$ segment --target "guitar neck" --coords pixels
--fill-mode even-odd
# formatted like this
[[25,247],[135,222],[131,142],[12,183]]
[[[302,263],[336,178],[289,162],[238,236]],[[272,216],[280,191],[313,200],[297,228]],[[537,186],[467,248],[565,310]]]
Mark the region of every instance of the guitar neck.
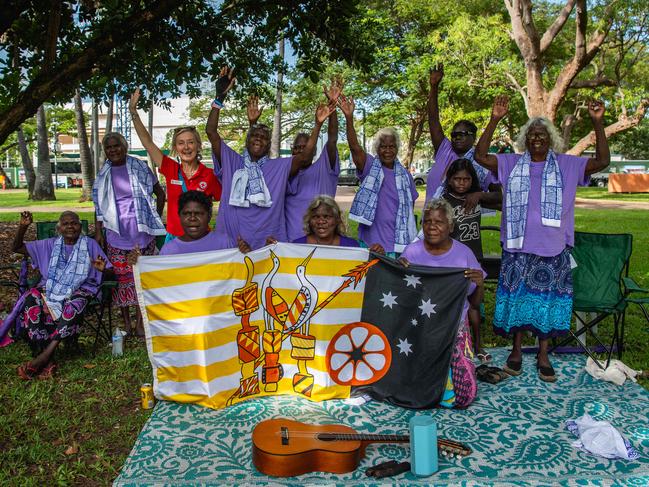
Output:
[[[366,443],[403,443],[411,441],[409,435],[393,435],[371,434],[355,434],[333,433],[321,433],[317,436],[322,440],[329,441],[360,441]],[[472,450],[461,443],[442,438],[438,438],[437,442],[439,450],[459,454],[468,455]]]

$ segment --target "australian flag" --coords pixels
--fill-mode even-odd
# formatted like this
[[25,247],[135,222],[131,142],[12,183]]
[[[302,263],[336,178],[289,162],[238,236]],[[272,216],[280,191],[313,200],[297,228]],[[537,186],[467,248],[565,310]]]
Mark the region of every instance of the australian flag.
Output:
[[365,393],[378,400],[386,401],[407,408],[430,408],[440,404],[447,382],[453,347],[459,327],[468,288],[468,281],[464,276],[464,269],[454,268],[435,268],[411,265],[406,268],[393,260],[380,256],[372,255],[381,260],[369,270],[366,279],[361,321],[378,327],[388,340],[391,350],[391,361],[388,370],[382,378],[372,384],[355,387],[353,394]]

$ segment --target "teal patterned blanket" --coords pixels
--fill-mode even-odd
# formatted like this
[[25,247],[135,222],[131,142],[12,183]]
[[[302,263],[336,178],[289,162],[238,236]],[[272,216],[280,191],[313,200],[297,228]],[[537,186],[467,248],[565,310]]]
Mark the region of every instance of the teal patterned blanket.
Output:
[[[369,482],[364,473],[366,467],[391,459],[402,461],[410,459],[407,445],[375,444],[368,447],[366,456],[357,470],[347,474],[314,473],[293,478],[270,478],[257,472],[252,464],[250,439],[252,430],[258,422],[275,417],[285,417],[309,423],[342,423],[354,428],[360,433],[405,434],[410,417],[416,414],[430,414],[437,420],[440,436],[461,441],[474,449],[470,456],[459,459],[440,458],[439,471],[430,478],[418,478],[409,473],[384,480],[385,484],[412,485],[513,485],[517,486],[538,485],[649,485],[649,394],[638,385],[628,382],[622,387],[592,379],[583,369],[585,358],[580,355],[554,357],[553,362],[559,376],[558,382],[551,384],[541,382],[535,372],[533,357],[525,357],[524,374],[495,385],[481,383],[477,400],[467,410],[447,410],[413,411],[374,401],[358,406],[337,399],[318,403],[292,396],[268,397],[247,401],[222,410],[211,410],[204,407],[160,401],[140,434],[114,486],[184,485],[296,485],[377,485],[380,481]],[[572,447],[571,442],[575,439],[564,427],[564,420],[580,417],[585,411],[596,419],[608,420],[625,436],[640,453],[640,458],[632,462],[599,458]],[[506,350],[497,350],[493,354],[497,365],[506,359]]]

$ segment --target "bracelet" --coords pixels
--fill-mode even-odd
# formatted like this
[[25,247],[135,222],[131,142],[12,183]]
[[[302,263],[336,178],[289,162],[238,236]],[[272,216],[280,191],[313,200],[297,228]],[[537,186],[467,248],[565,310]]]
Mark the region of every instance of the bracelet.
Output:
[[216,108],[220,109],[224,108],[224,105],[222,101],[221,101],[217,98],[216,98],[212,101],[211,106],[212,108]]

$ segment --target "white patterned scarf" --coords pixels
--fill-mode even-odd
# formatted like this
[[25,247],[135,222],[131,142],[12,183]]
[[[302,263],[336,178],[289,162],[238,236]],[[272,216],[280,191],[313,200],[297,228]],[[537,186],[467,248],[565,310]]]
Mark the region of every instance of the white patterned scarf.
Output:
[[70,297],[88,277],[90,266],[90,257],[88,247],[88,237],[81,235],[74,246],[70,255],[66,258],[64,250],[64,241],[62,236],[56,237],[49,263],[45,292],[45,300],[53,319],[58,320],[62,313],[64,300]]
[[[530,171],[531,157],[528,150],[517,161],[507,181],[506,196],[506,206],[505,210],[507,222],[506,235],[506,248],[511,249],[519,249],[523,248],[528,206],[528,202],[530,187]],[[541,215],[543,226],[560,227],[562,210],[562,176],[554,150],[549,150],[543,170],[541,186]]]
[[[394,160],[394,168],[397,193],[399,199],[395,225],[395,239],[394,252],[402,252],[405,248],[415,237],[417,232],[414,217],[410,182],[407,171],[398,159]],[[368,174],[361,183],[360,187],[353,200],[349,215],[350,219],[369,226],[373,224],[378,204],[378,198],[384,177],[382,164],[378,157],[374,157]]]
[[267,155],[261,158],[257,162],[252,162],[247,148],[243,154],[243,158],[244,168],[238,169],[233,175],[229,201],[229,205],[240,207],[248,207],[252,204],[261,207],[272,207],[272,200],[261,169],[269,160]]
[[[166,229],[158,213],[152,196],[154,184],[157,182],[145,162],[127,155],[126,166],[133,198],[138,231],[152,235],[166,235]],[[119,220],[120,216],[118,212],[111,176],[112,163],[107,159],[95,180],[92,195],[98,221],[102,221],[105,228],[120,234]]]

